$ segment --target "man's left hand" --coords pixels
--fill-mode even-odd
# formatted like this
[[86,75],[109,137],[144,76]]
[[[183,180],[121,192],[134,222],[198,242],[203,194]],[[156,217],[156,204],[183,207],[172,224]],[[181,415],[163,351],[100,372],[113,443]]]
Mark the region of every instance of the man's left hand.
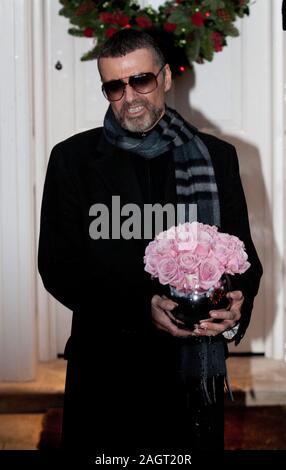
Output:
[[[202,320],[200,322],[195,328],[194,333],[198,336],[215,336],[233,328],[239,321],[241,317],[241,309],[244,299],[243,295],[241,291],[232,291],[227,294],[227,296],[230,300],[230,305],[229,309],[225,310],[216,310],[210,311],[211,318]],[[220,322],[215,322],[215,320],[220,320]]]

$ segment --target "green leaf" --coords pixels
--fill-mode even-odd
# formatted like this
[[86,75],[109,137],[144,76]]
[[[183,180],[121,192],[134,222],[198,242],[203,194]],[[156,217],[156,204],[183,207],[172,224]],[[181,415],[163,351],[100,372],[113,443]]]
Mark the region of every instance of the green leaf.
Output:
[[224,34],[232,37],[236,37],[239,36],[239,31],[232,23],[228,23],[227,25],[226,23],[224,30]]
[[201,54],[206,60],[210,61],[213,59],[214,53],[214,48],[212,39],[210,34],[208,32],[206,35],[205,33],[201,39]]
[[200,42],[200,38],[198,34],[196,36],[195,34],[193,39],[188,41],[187,43],[186,50],[186,54],[190,63],[194,61],[198,58],[200,50],[201,43]]
[[95,59],[98,57],[99,49],[98,45],[97,47],[96,45],[95,47],[86,53],[82,55],[81,60],[82,61],[94,60]]
[[215,10],[220,9],[225,7],[225,2],[222,0],[205,0],[202,2],[202,6],[209,8],[212,10]]
[[77,28],[69,28],[68,31],[68,33],[74,36],[82,37],[83,35],[83,31],[82,31]]
[[177,10],[171,14],[168,18],[168,22],[172,23],[183,24],[189,24],[190,22],[190,20],[183,11],[179,10]]

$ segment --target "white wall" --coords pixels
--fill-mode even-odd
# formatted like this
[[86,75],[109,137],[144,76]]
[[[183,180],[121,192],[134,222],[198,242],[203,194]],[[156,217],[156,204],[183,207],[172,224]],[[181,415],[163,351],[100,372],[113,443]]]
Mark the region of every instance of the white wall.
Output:
[[30,29],[31,9],[30,0],[0,0],[0,61],[1,65],[0,84],[0,257],[1,261],[0,268],[0,380],[26,380],[34,378],[36,355],[35,351],[36,345],[35,329],[36,323],[35,280],[35,261],[33,187],[32,119],[31,42]]

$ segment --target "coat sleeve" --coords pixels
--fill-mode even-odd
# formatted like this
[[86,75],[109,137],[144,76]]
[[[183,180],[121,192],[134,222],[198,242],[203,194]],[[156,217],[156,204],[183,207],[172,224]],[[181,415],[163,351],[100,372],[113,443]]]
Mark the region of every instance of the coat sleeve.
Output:
[[95,289],[100,288],[104,276],[103,272],[99,278],[87,255],[84,230],[83,215],[80,206],[80,196],[75,173],[72,169],[66,144],[61,142],[52,150],[48,165],[44,187],[41,211],[38,257],[38,268],[45,288],[60,302],[71,310],[81,309],[94,303],[94,295]]
[[232,280],[233,289],[237,289],[242,291],[245,298],[242,309],[242,314],[238,331],[235,337],[235,344],[238,344],[244,335],[249,324],[253,305],[254,299],[257,294],[262,274],[262,267],[252,240],[249,222],[247,205],[240,177],[239,166],[236,150],[233,146],[228,145],[227,160],[227,165],[224,167],[223,188],[220,195],[221,205],[221,219],[223,231],[237,236],[244,242],[249,261],[251,265],[249,269],[243,274],[234,276]]
[[[108,262],[103,262],[94,256],[94,245],[92,250],[91,245],[96,242],[90,240],[89,231],[89,224],[86,218],[87,204],[85,198],[85,191],[79,175],[78,163],[75,159],[75,151],[70,143],[62,142],[53,148],[48,165],[44,187],[41,212],[38,258],[38,267],[44,286],[49,293],[66,307],[76,313],[73,318],[73,332],[86,331],[90,327],[91,333],[94,324],[99,332],[101,327],[107,327],[111,331],[117,332],[122,329],[140,331],[145,331],[151,328],[149,291],[145,293],[136,288],[136,283],[130,284],[130,288],[122,289],[122,282],[115,283],[110,281],[110,268]],[[108,245],[105,247],[108,257]],[[118,314],[122,308],[124,313]]]

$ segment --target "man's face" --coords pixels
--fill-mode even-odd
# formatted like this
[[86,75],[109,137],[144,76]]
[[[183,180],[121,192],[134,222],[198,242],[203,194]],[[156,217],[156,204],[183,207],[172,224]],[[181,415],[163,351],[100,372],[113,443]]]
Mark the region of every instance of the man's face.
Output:
[[[165,93],[171,88],[171,74],[169,66],[167,64],[164,69],[165,73],[162,70],[157,77],[158,88],[147,94],[141,94],[137,92],[129,85],[126,86],[124,94],[120,100],[111,102],[111,106],[116,118],[122,127],[132,132],[144,132],[152,128],[157,123],[164,113],[165,109]],[[101,58],[99,67],[103,82],[122,79],[126,84],[128,77],[142,73],[153,72],[156,76],[160,68],[151,50],[147,49],[139,49],[122,57],[108,58]]]

